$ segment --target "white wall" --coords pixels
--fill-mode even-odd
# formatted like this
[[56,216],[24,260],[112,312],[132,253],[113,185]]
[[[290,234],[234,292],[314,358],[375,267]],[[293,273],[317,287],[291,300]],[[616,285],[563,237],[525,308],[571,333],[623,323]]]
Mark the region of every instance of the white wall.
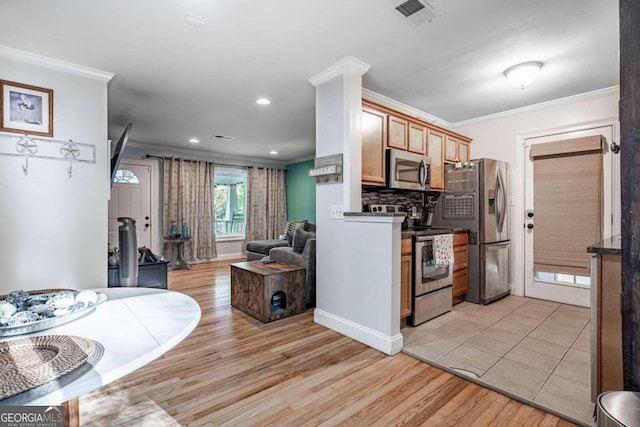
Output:
[[26,61],[0,51],[0,78],[54,90],[54,138],[96,145],[96,164],[74,163],[72,179],[67,176],[67,162],[33,158],[29,160],[29,173],[25,176],[22,170],[23,158],[0,156],[0,269],[2,276],[0,283],[0,295],[19,288],[25,290],[62,287],[75,288],[107,287],[107,204],[109,184],[109,166],[107,148],[107,76],[96,79],[81,75],[78,71],[63,71],[59,68],[74,68],[57,64],[54,68],[30,60]]
[[524,204],[524,172],[522,162],[516,158],[522,154],[522,142],[518,142],[518,136],[545,131],[552,131],[563,128],[578,127],[583,124],[617,119],[619,94],[617,87],[514,110],[504,113],[453,124],[454,131],[473,138],[471,149],[472,158],[491,158],[509,162],[511,166],[510,194],[513,202],[510,206],[510,233],[512,244],[511,282],[517,295],[523,295],[524,289],[524,236],[523,232]]
[[347,58],[328,70],[309,80],[316,86],[316,156],[321,157],[343,153],[343,183],[320,184],[316,185],[317,264],[315,321],[388,354],[394,354],[402,348],[402,336],[399,331],[400,289],[400,218],[386,217],[360,217],[330,218],[331,207],[335,205],[342,206],[345,211],[361,212],[361,76],[369,67],[352,58]]

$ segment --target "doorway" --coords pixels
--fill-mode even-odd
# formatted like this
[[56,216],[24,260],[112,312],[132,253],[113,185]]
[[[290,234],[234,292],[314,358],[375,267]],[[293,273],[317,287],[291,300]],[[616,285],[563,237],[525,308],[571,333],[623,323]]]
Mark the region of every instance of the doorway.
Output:
[[143,246],[153,249],[154,240],[152,231],[155,223],[152,206],[152,188],[154,171],[153,164],[145,161],[123,160],[120,164],[111,191],[111,195],[108,205],[108,241],[111,247],[119,247],[118,230],[120,224],[116,219],[120,217],[130,217],[136,221],[136,232],[138,248]]
[[550,272],[534,272],[533,251],[533,244],[535,236],[535,216],[529,218],[530,213],[535,215],[534,204],[534,185],[533,162],[529,157],[531,146],[535,144],[592,136],[602,135],[605,140],[605,149],[603,155],[603,185],[604,201],[603,224],[603,237],[608,237],[620,232],[620,157],[612,153],[609,147],[612,142],[617,140],[617,123],[612,121],[608,123],[597,123],[569,129],[563,129],[552,132],[544,132],[537,135],[531,135],[524,138],[524,157],[525,208],[522,214],[525,249],[524,270],[524,296],[586,307],[590,307],[590,277]]

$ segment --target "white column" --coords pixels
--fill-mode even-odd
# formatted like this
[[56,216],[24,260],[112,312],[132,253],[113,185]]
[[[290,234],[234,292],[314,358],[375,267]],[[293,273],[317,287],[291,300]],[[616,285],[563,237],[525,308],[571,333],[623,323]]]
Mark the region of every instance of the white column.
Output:
[[316,87],[316,158],[343,153],[343,183],[317,184],[316,191],[317,250],[316,260],[316,309],[313,317],[316,322],[388,354],[396,354],[402,348],[402,336],[399,331],[400,279],[400,217],[348,216],[344,218],[331,218],[331,206],[340,205],[344,212],[361,212],[361,149],[362,76],[370,66],[350,56],[308,80]]

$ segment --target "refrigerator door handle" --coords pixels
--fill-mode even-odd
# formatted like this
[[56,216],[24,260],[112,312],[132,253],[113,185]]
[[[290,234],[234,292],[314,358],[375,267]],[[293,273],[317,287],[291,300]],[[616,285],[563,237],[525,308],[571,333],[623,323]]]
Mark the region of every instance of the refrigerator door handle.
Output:
[[497,174],[496,193],[498,232],[502,233],[505,219],[506,217],[506,193],[503,179],[501,170],[499,169]]

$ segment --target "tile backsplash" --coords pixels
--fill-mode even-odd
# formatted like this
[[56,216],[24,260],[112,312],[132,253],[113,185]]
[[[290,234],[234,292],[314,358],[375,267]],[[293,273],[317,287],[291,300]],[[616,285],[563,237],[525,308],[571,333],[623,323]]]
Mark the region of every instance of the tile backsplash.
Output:
[[421,212],[423,211],[426,197],[430,195],[438,197],[440,193],[436,192],[410,192],[404,191],[400,192],[386,189],[377,190],[373,189],[363,189],[362,194],[362,212],[370,212],[369,205],[375,204],[396,205],[404,205],[409,211],[414,205]]

